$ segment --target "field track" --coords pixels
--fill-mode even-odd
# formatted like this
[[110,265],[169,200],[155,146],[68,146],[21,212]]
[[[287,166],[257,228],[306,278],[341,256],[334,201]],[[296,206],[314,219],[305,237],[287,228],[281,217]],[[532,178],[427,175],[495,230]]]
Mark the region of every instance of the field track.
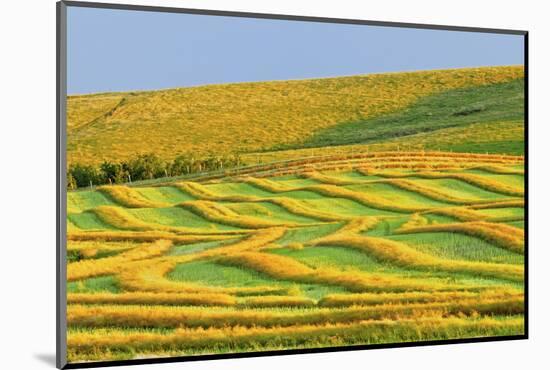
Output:
[[524,304],[524,160],[521,156],[420,151],[403,152],[355,153],[309,157],[175,179],[163,179],[148,183],[102,187],[68,192],[68,350],[70,362],[266,350],[479,337],[523,334]]

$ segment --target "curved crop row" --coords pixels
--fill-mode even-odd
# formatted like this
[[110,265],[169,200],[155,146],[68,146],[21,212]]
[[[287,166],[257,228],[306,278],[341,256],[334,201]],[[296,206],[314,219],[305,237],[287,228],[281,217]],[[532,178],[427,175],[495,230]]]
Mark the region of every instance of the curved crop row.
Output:
[[348,222],[340,228],[334,233],[326,237],[329,238],[335,235],[353,233],[359,233],[367,231],[375,227],[378,223],[380,221],[378,217],[366,216],[364,217],[357,218]]
[[193,179],[197,181],[209,181],[231,176],[240,176],[245,175],[257,177],[271,177],[305,173],[315,171],[335,171],[359,169],[367,170],[388,169],[444,170],[467,169],[488,165],[522,164],[523,157],[504,157],[499,155],[489,156],[482,155],[473,157],[467,153],[455,153],[454,157],[448,156],[443,153],[435,153],[431,156],[425,155],[421,152],[390,152],[393,156],[379,157],[357,154],[328,157],[329,156],[308,157],[297,163],[277,162],[261,168],[256,167],[236,170],[233,174],[228,172],[223,176],[200,176]]
[[327,155],[307,156],[303,158],[275,162],[231,170],[226,170],[221,173],[195,176],[193,181],[207,181],[236,176],[242,176],[246,175],[262,177],[301,173],[313,170],[325,170],[341,168],[346,162],[348,167],[357,169],[361,167],[386,168],[413,168],[424,169],[449,168],[453,167],[466,168],[507,164],[523,164],[523,156],[514,156],[494,154],[459,153],[423,151],[410,152],[406,151],[374,152],[359,152],[341,153],[333,155]]
[[274,242],[283,236],[286,230],[281,227],[261,230],[240,241],[220,247],[206,250],[195,254],[172,257],[166,257],[161,259],[145,261],[128,265],[119,275],[120,284],[126,289],[132,291],[167,292],[165,293],[180,292],[192,293],[196,292],[238,294],[258,295],[273,294],[288,294],[288,288],[272,287],[228,288],[202,286],[169,280],[165,277],[179,263],[191,262],[198,259],[224,256],[251,250],[257,250]]
[[111,198],[117,203],[125,207],[132,208],[158,208],[170,206],[167,203],[155,202],[145,198],[134,189],[126,186],[115,185],[117,186],[101,186],[97,188],[97,192],[98,191],[105,194]]
[[300,187],[294,187],[290,188],[266,179],[250,178],[245,178],[245,182],[262,189],[272,192],[281,193],[293,191],[309,191],[317,193],[321,195],[336,198],[342,198],[354,201],[369,207],[394,212],[408,213],[428,210],[430,207],[411,207],[399,205],[392,203],[387,200],[375,195],[355,191],[333,185],[312,185]]
[[380,260],[404,267],[426,269],[436,271],[441,271],[465,273],[519,281],[523,280],[524,270],[522,266],[458,260],[451,260],[439,258],[429,254],[423,253],[409,246],[404,243],[385,239],[372,237],[355,235],[343,236],[339,236],[329,237],[315,243],[317,245],[323,245],[338,246],[357,249],[363,251]]
[[522,197],[524,193],[523,189],[517,188],[492,179],[488,179],[480,175],[465,173],[451,173],[428,171],[409,173],[401,173],[377,172],[369,171],[369,173],[375,175],[383,177],[399,178],[414,177],[429,179],[452,179],[462,181],[471,185],[493,192],[511,196],[518,196]]
[[505,174],[520,175],[524,175],[525,171],[521,169],[517,169],[509,168],[504,166],[490,165],[484,165],[486,166],[482,166],[474,167],[474,169],[478,169],[484,171],[495,174]]
[[422,186],[410,181],[399,179],[391,179],[385,183],[398,188],[416,193],[424,196],[431,199],[446,203],[457,204],[457,205],[474,204],[480,203],[487,202],[479,199],[467,199],[455,197],[447,194],[439,190],[433,188]]
[[354,292],[395,292],[416,290],[429,291],[466,289],[459,285],[429,281],[421,279],[409,278],[381,273],[349,272],[332,269],[313,269],[291,258],[274,254],[262,253],[244,252],[229,255],[222,258],[220,262],[240,267],[249,268],[277,279],[306,283],[310,283],[335,286],[339,286]]
[[523,199],[514,199],[510,200],[507,200],[491,202],[483,204],[470,205],[468,208],[473,209],[483,209],[498,208],[502,208],[515,207],[524,208],[525,202]]
[[100,206],[87,211],[93,213],[104,222],[118,229],[134,231],[163,231],[182,234],[228,234],[224,231],[219,231],[214,229],[202,228],[194,228],[178,226],[168,226],[156,223],[145,222],[132,215],[126,210],[120,207],[108,206]]
[[429,220],[424,217],[419,213],[414,213],[401,227],[401,229],[407,229],[415,227],[419,227],[423,226],[428,225],[429,221]]
[[137,305],[185,305],[208,306],[234,306],[237,302],[235,297],[231,295],[219,293],[215,294],[166,293],[146,292],[126,292],[117,294],[109,293],[68,293],[67,298],[67,304],[96,304]]
[[[488,219],[489,217],[485,215],[478,213],[471,209],[466,207],[449,207],[443,208],[432,209],[421,214],[432,214],[452,217],[460,221],[480,221]],[[407,227],[404,225],[402,228],[404,231]]]
[[323,297],[317,304],[321,307],[330,307],[335,308],[339,307],[362,306],[367,306],[389,304],[406,304],[417,303],[446,302],[465,299],[476,298],[483,300],[487,298],[492,299],[507,299],[511,297],[522,297],[524,293],[513,289],[491,288],[482,292],[466,291],[436,292],[415,292],[393,293],[366,293],[344,294],[331,294]]
[[218,241],[235,238],[241,235],[245,235],[251,231],[230,230],[232,231],[226,231],[222,234],[220,233],[212,232],[213,235],[199,233],[195,234],[194,232],[183,235],[176,234],[168,232],[156,231],[148,231],[144,232],[136,231],[97,231],[75,232],[71,232],[67,234],[67,240],[74,241],[104,241],[108,242],[113,241],[151,242],[161,239],[170,240],[182,244],[186,244],[211,241]]
[[160,256],[167,251],[172,246],[172,242],[167,240],[161,240],[148,244],[137,247],[113,257],[108,257],[95,260],[84,260],[67,264],[67,281],[73,281],[94,276],[105,275],[117,273],[121,271],[129,261],[143,260],[148,258]]
[[139,354],[153,354],[158,355],[164,352],[169,355],[175,352],[183,354],[212,353],[212,343],[216,343],[216,348],[238,348],[244,351],[254,351],[260,346],[263,350],[284,348],[328,347],[339,345],[408,342],[488,336],[509,335],[524,333],[524,320],[520,317],[492,318],[423,317],[414,319],[402,319],[398,321],[362,321],[350,324],[300,325],[288,327],[265,328],[261,327],[239,327],[199,329],[180,328],[169,334],[163,334],[151,332],[131,332],[108,329],[91,332],[68,332],[69,359],[88,360],[107,359],[117,355],[117,351],[126,351],[130,346]]
[[348,185],[352,185],[365,183],[366,181],[357,180],[343,179],[333,176],[329,176],[321,173],[315,170],[310,171],[306,171],[300,174],[302,177],[310,179],[315,180],[322,183],[332,185],[342,185],[340,186]]
[[334,309],[321,308],[316,310],[294,311],[244,309],[240,310],[213,310],[203,311],[192,308],[169,306],[103,306],[69,305],[67,309],[67,320],[69,326],[98,327],[106,326],[133,327],[186,327],[221,328],[231,326],[258,327],[278,327],[302,325],[317,325],[356,322],[366,320],[391,320],[427,316],[470,315],[474,314],[491,315],[509,315],[522,314],[524,310],[523,297],[516,296],[504,299],[474,298],[469,298],[444,302],[439,302],[404,304],[392,304]]
[[290,295],[293,291],[292,287],[269,286],[239,287],[224,287],[203,285],[170,280],[166,278],[166,275],[173,270],[177,263],[183,263],[192,261],[198,258],[195,256],[179,256],[179,258],[173,258],[167,259],[143,261],[142,263],[134,263],[126,269],[118,274],[119,283],[121,287],[127,291],[134,292],[178,293],[207,295],[216,294],[243,296],[272,295]]
[[[374,183],[383,183],[408,191],[413,192],[431,199],[442,202],[460,205],[466,205],[490,203],[495,201],[488,200],[459,198],[452,196],[434,188],[428,187],[409,181],[401,179],[365,180],[356,180],[340,179],[336,177],[324,175],[315,171],[304,173],[302,176],[316,180],[325,184],[334,185],[356,185]],[[366,171],[358,171],[362,173]]]
[[298,296],[290,296],[276,295],[274,296],[263,296],[246,298],[240,305],[241,307],[252,308],[259,308],[282,307],[304,308],[313,307],[317,304],[315,301],[309,298]]
[[524,230],[509,225],[480,221],[468,222],[448,224],[435,224],[418,227],[404,228],[396,231],[401,234],[413,233],[436,232],[455,232],[483,239],[493,244],[517,253],[524,253],[524,240],[525,242]]
[[337,217],[329,213],[312,209],[295,199],[287,197],[279,197],[275,198],[265,197],[261,197],[246,195],[234,195],[226,196],[217,194],[211,191],[204,186],[198,183],[188,182],[180,183],[177,185],[183,190],[201,200],[216,201],[241,202],[268,202],[277,205],[294,214],[329,222],[342,220],[342,217]]
[[218,203],[208,201],[198,200],[180,203],[179,206],[184,208],[208,220],[227,225],[243,228],[253,229],[268,228],[280,226],[296,226],[301,224],[291,222],[277,222],[251,216],[241,215]]
[[93,213],[100,219],[107,224],[119,229],[137,231],[151,231],[158,230],[171,231],[171,228],[161,225],[155,225],[144,222],[135,217],[122,208],[113,206],[100,206],[87,211],[88,212]]

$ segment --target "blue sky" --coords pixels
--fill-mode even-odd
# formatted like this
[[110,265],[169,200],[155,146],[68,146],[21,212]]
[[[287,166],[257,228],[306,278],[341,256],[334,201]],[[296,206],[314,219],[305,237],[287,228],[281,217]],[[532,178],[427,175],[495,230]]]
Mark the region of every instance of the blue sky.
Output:
[[497,65],[523,64],[523,36],[509,35],[336,24],[150,12],[68,7],[68,94],[114,91],[146,90],[220,83],[311,78],[386,72]]

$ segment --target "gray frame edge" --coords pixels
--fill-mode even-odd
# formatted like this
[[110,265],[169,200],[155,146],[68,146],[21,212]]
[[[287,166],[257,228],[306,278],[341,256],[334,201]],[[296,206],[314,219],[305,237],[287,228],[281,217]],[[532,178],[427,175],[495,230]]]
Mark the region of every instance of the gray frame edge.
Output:
[[414,23],[367,20],[344,18],[335,18],[312,16],[307,16],[267,13],[261,13],[234,11],[225,11],[209,9],[183,8],[175,7],[120,4],[97,2],[89,2],[66,0],[60,1],[67,6],[88,8],[137,11],[154,12],[179,13],[201,15],[253,18],[295,21],[348,24],[367,25],[385,27],[414,28],[437,30],[488,33],[519,35],[525,35],[528,31],[524,30],[502,29],[463,26],[441,25]]
[[56,196],[57,200],[56,221],[56,368],[63,369],[67,363],[67,355],[66,284],[66,204],[66,111],[67,89],[67,5],[62,2],[56,2],[56,29],[57,53],[56,72],[57,76],[56,97],[56,131],[57,135],[56,146],[56,173],[57,179]]

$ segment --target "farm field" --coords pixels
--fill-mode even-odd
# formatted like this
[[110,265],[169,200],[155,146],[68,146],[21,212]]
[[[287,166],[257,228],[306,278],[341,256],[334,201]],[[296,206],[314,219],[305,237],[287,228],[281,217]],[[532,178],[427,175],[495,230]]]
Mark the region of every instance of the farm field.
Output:
[[191,155],[195,157],[220,156],[240,153],[247,164],[265,163],[307,156],[349,150],[340,147],[347,145],[354,151],[435,150],[521,155],[523,150],[523,65],[379,74],[300,80],[225,84],[153,91],[142,91],[68,96],[68,137],[67,150],[68,164],[98,165],[105,161],[129,160],[140,154],[152,153],[165,160],[172,160],[179,155]]
[[[272,150],[273,162],[182,178],[68,191],[67,280],[68,361],[75,362],[326,347],[514,335],[524,334],[524,159],[522,155],[455,152],[448,150],[417,150],[357,151],[355,144],[335,146],[335,151],[307,148]],[[510,133],[523,123],[509,121]],[[522,142],[524,137],[510,134],[514,141]]]

